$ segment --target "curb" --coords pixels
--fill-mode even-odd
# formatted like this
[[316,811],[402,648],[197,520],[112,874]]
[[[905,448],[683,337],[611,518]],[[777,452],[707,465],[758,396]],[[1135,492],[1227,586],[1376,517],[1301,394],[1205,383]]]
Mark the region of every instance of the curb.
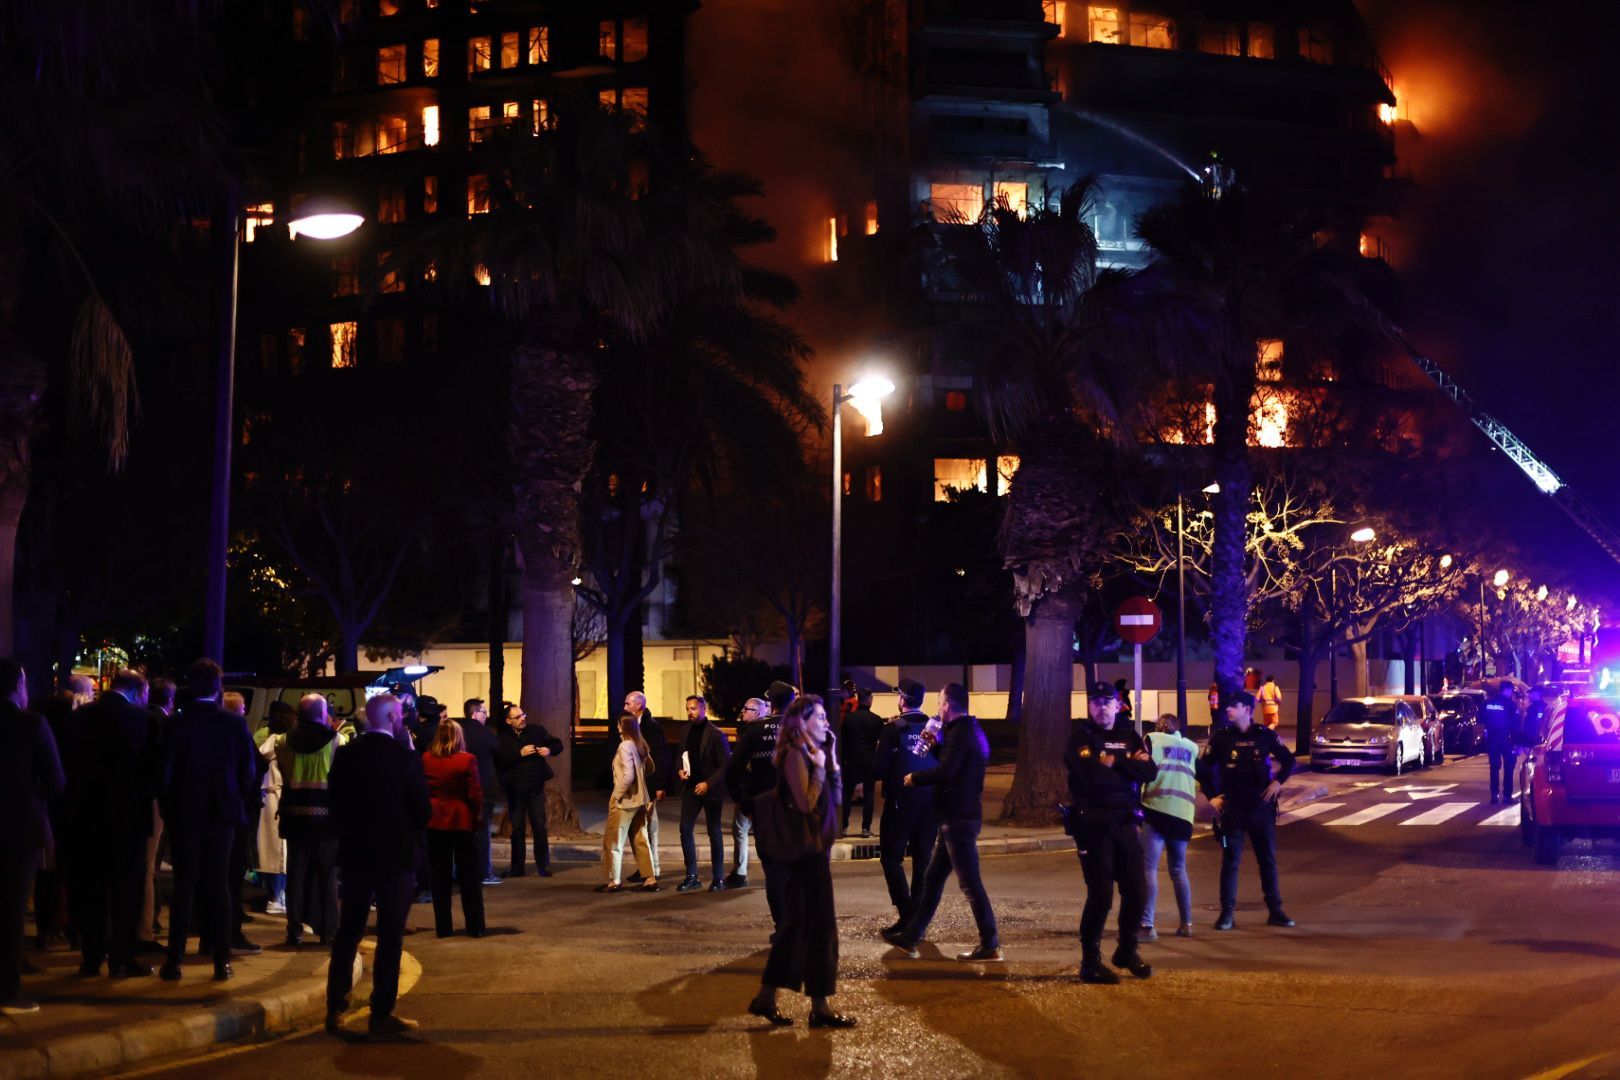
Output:
[[[45,1080],[121,1070],[159,1058],[185,1053],[232,1041],[285,1031],[325,1012],[327,962],[317,975],[259,997],[237,998],[173,1017],[156,1018],[106,1030],[66,1036],[35,1048],[0,1051],[0,1080]],[[358,982],[364,967],[357,953],[353,974]]]

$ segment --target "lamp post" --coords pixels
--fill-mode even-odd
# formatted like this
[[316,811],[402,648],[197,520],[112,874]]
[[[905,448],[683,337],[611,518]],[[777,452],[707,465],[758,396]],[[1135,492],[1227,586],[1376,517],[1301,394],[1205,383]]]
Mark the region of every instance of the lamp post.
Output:
[[[1339,702],[1337,656],[1339,643],[1335,640],[1330,643],[1330,706]],[[1352,532],[1348,538],[1354,543],[1363,544],[1370,542],[1376,538],[1376,532],[1372,528],[1363,526]],[[1335,564],[1330,570],[1330,607],[1336,614],[1337,608],[1337,568]]]
[[[1177,491],[1177,559],[1178,605],[1176,663],[1176,694],[1178,725],[1180,733],[1185,735],[1189,725],[1185,663],[1186,644],[1185,635],[1185,536],[1184,497],[1182,491]],[[1212,483],[1201,490],[1206,494],[1219,493],[1219,483]]]
[[842,473],[842,430],[841,413],[843,404],[853,404],[867,419],[867,436],[872,437],[882,433],[881,400],[894,391],[894,382],[881,376],[869,375],[859,380],[845,393],[841,384],[834,384],[832,391],[832,514],[831,537],[831,584],[829,610],[829,685],[838,685],[841,677],[841,548],[843,480]]
[[[232,457],[234,442],[234,375],[238,312],[240,252],[243,220],[240,191],[231,191],[223,219],[229,234],[226,271],[221,292],[223,317],[220,322],[216,367],[213,427],[213,451],[208,539],[203,654],[223,664],[225,634]],[[288,223],[290,237],[295,238],[301,233],[316,239],[333,239],[350,234],[365,221],[350,205],[329,199],[309,199]]]
[[[1479,643],[1481,656],[1479,670],[1479,676],[1482,681],[1487,676],[1486,667],[1487,660],[1486,643],[1486,623],[1487,613],[1485,595],[1485,579],[1481,573],[1479,585],[1480,596],[1479,603]],[[1493,576],[1492,582],[1496,588],[1500,589],[1506,586],[1510,579],[1509,571],[1500,568]]]

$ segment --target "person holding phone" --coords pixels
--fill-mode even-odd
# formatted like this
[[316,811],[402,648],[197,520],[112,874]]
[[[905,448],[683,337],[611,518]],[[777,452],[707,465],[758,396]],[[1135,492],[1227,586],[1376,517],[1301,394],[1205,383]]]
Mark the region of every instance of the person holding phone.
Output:
[[547,759],[563,752],[563,742],[549,733],[543,725],[531,722],[520,705],[508,705],[505,710],[506,730],[501,732],[496,758],[500,778],[506,793],[512,827],[510,867],[505,877],[525,877],[528,828],[532,824],[534,832],[534,860],[539,877],[550,877],[545,785],[555,776]]

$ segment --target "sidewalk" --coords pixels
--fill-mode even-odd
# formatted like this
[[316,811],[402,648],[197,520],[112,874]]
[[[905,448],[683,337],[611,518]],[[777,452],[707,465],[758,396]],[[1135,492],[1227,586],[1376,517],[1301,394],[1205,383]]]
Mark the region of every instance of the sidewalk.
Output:
[[[233,957],[235,979],[222,985],[211,982],[212,964],[206,957],[192,956],[179,982],[164,982],[156,976],[132,979],[78,976],[79,953],[60,948],[48,952],[28,951],[25,956],[47,974],[24,977],[24,990],[42,1005],[38,1014],[0,1018],[0,1080],[69,1077],[127,1069],[145,1061],[304,1025],[323,1016],[328,950],[312,945],[297,952],[269,947],[258,955]],[[278,919],[274,927],[261,915],[246,926],[251,938],[279,941],[285,930]],[[357,982],[363,964],[356,958]],[[142,957],[161,964],[162,957]]]

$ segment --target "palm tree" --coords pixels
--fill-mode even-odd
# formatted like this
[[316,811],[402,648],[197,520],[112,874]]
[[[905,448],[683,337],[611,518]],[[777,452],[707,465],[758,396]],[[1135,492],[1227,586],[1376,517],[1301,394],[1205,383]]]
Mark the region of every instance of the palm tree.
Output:
[[1098,269],[1098,247],[1086,216],[1095,185],[1087,178],[1062,193],[1060,204],[1020,216],[1005,205],[988,206],[977,222],[949,221],[932,230],[943,259],[943,280],[954,285],[965,304],[960,332],[993,439],[1020,458],[1000,536],[1003,557],[1014,575],[1015,604],[1026,621],[1026,666],[1022,729],[1013,784],[1003,811],[1007,818],[1050,821],[1066,785],[1061,751],[1070,732],[1074,625],[1110,528],[1099,519],[1107,504],[1095,467],[1108,442],[1129,440],[1153,330],[1127,302],[1127,272]]

